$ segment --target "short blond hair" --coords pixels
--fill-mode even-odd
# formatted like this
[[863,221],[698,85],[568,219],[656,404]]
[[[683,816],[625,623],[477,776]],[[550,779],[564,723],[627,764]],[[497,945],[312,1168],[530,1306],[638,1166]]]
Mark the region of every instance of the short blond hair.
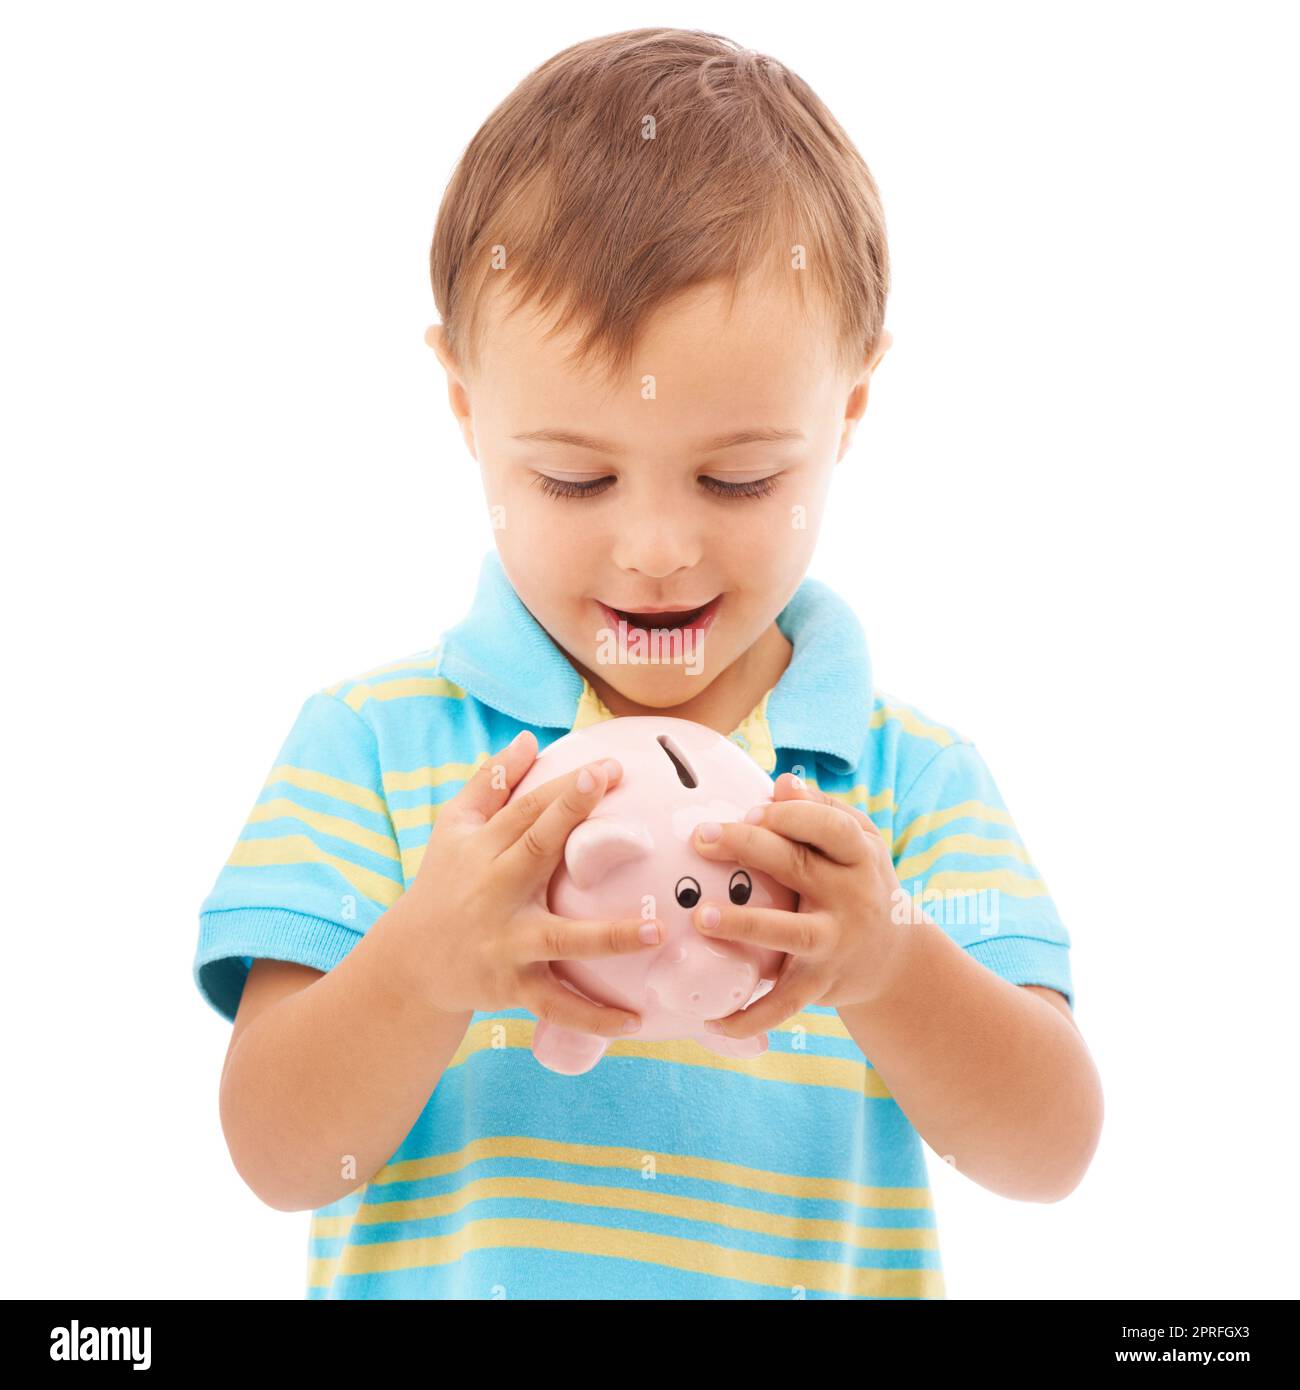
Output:
[[880,195],[866,163],[828,109],[804,81],[780,63],[713,33],[673,28],[643,28],[598,37],[566,48],[536,68],[492,112],[465,149],[442,198],[430,252],[430,280],[449,346],[466,371],[479,363],[484,292],[490,277],[503,277],[511,311],[527,302],[554,316],[552,334],[576,324],[585,332],[574,360],[601,359],[611,376],[628,367],[648,317],[677,295],[699,284],[722,279],[732,291],[752,272],[787,281],[804,312],[813,298],[833,328],[832,359],[849,373],[860,369],[883,332],[890,268]]

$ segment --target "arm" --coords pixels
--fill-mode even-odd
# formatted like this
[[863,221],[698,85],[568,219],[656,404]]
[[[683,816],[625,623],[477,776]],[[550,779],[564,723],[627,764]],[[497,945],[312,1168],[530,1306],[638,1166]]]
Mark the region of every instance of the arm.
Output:
[[1054,990],[1010,984],[970,956],[929,919],[904,929],[894,970],[871,1000],[838,1010],[844,1024],[925,1141],[957,1169],[992,1191],[1017,1199],[1050,1202],[1068,1195],[1079,1183],[1096,1149],[1104,1116],[1100,1078],[1066,1000]]
[[244,989],[221,1078],[219,1114],[233,1163],[247,1184],[266,1204],[283,1211],[312,1210],[341,1198],[371,1178],[389,1160],[416,1121],[465,1034],[473,1012],[445,1013],[434,1008],[418,986],[424,975],[407,956],[413,933],[401,930],[401,915],[411,909],[407,894],[385,912],[340,963],[326,974],[291,962],[256,959]]
[[536,756],[535,739],[518,736],[496,760],[484,760],[459,793],[442,805],[413,882],[325,975],[298,964],[259,959],[245,981],[221,1083],[220,1112],[232,1159],[249,1186],[269,1205],[282,1210],[314,1209],[340,1199],[374,1176],[408,1136],[463,1038],[475,1010],[527,1009],[548,1023],[614,1038],[640,1022],[629,1010],[588,1000],[551,972],[550,961],[646,950],[645,931],[658,925],[636,917],[585,922],[558,917],[545,907],[546,891],[571,830],[595,808],[619,765],[575,769],[505,804]]

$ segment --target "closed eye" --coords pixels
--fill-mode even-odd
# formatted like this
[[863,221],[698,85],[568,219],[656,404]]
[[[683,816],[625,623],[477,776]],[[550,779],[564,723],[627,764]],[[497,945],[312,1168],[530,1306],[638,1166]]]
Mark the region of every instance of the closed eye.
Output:
[[[702,477],[698,480],[707,490],[719,496],[743,498],[757,498],[769,496],[776,490],[780,475],[776,474],[762,479],[732,484],[709,477]],[[569,498],[594,496],[606,492],[615,479],[602,478],[580,483],[565,481],[539,473],[534,480],[542,492],[549,496]]]

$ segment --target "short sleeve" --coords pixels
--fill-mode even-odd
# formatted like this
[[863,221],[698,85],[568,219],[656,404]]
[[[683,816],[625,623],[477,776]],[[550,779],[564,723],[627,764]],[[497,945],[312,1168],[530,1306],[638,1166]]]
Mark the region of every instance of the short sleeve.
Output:
[[230,855],[199,911],[199,939],[192,972],[202,996],[229,1021],[234,1018],[252,960],[261,957],[297,962],[326,972],[343,959],[365,932],[404,891],[401,855],[384,794],[377,747],[371,727],[339,697],[320,691],[305,702],[274,763]]
[[985,761],[972,743],[965,741],[950,744],[934,755],[902,795],[896,816],[892,854],[901,886],[950,937],[978,960],[1012,984],[1045,986],[1058,990],[1074,1005],[1069,953],[1070,939],[1047,887],[1030,858]]

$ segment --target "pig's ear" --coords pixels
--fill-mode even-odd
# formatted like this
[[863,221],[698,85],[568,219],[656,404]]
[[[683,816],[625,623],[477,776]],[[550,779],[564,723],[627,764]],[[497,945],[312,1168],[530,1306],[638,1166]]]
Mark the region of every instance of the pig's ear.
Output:
[[603,879],[617,866],[633,859],[649,855],[653,847],[652,839],[644,828],[621,818],[596,816],[582,822],[569,834],[565,848],[565,863],[572,881],[581,889],[591,888]]

